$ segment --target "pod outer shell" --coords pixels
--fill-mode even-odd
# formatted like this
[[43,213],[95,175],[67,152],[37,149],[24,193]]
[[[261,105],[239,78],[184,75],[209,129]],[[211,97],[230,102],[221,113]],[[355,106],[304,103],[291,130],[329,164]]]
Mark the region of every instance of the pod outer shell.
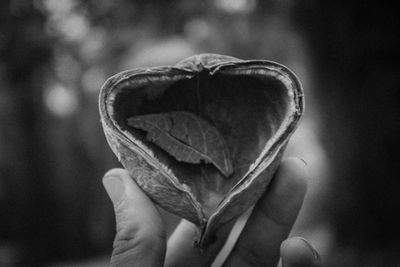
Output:
[[[199,237],[196,243],[201,247],[207,247],[213,240],[215,231],[222,225],[238,216],[256,203],[268,186],[280,162],[288,140],[295,129],[304,108],[304,103],[302,87],[296,76],[287,68],[277,63],[263,60],[240,60],[232,57],[210,54],[201,54],[186,59],[171,67],[141,68],[123,72],[115,75],[107,80],[100,93],[99,102],[100,116],[104,131],[109,145],[122,164],[128,171],[131,176],[153,201],[166,210],[196,224],[199,230]],[[265,157],[244,180],[239,183],[237,190],[232,191],[221,204],[219,209],[207,220],[202,212],[200,204],[196,201],[188,188],[181,184],[167,171],[163,170],[152,158],[150,152],[139,146],[124,133],[120,129],[112,119],[110,108],[110,95],[117,86],[136,77],[151,75],[181,75],[187,77],[192,77],[206,68],[211,75],[221,69],[233,67],[250,68],[255,66],[268,68],[285,76],[291,84],[294,106],[287,129],[280,135]]]

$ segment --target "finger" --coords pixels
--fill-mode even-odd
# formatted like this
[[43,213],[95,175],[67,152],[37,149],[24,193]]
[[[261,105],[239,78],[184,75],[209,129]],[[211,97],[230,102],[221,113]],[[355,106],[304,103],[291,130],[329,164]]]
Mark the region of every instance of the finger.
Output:
[[318,254],[314,248],[304,238],[298,237],[294,237],[286,240],[282,243],[280,251],[281,251],[282,267],[321,267],[322,265]]
[[185,220],[182,220],[168,240],[167,250],[165,264],[166,267],[172,267],[188,266],[195,267],[210,266],[216,256],[222,247],[229,233],[234,221],[226,224],[216,233],[216,241],[204,250],[200,250],[199,248],[193,246],[193,243],[198,233],[195,225]]
[[307,178],[307,174],[306,167],[303,161],[295,158],[290,158],[282,162],[274,178],[270,187],[257,204],[250,218],[230,256],[228,258],[224,266],[275,266],[279,259],[279,249],[283,240],[286,239],[294,223],[302,204],[306,190]]
[[159,213],[152,202],[136,184],[125,170],[121,169],[113,169],[106,174],[103,179],[104,186],[113,203],[116,217],[116,225],[117,231],[114,243],[114,247],[111,260],[111,266],[126,266],[130,265],[139,266],[154,266],[161,267],[164,260],[166,239],[165,238],[164,224]]

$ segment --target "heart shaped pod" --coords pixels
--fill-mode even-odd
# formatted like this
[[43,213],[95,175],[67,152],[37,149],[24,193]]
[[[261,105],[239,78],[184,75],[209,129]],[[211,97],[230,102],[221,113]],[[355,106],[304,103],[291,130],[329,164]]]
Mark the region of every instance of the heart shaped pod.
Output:
[[[190,221],[198,226],[199,232],[197,243],[200,247],[205,247],[211,243],[215,232],[219,226],[236,217],[255,204],[265,190],[278,166],[289,138],[295,129],[304,108],[303,92],[299,80],[288,68],[275,62],[260,60],[242,60],[231,57],[213,54],[202,54],[190,57],[173,66],[134,69],[117,74],[108,79],[101,89],[99,100],[100,115],[106,137],[111,148],[122,164],[129,172],[131,176],[153,201],[166,210]],[[148,137],[143,129],[133,127],[129,122],[133,118],[149,115],[182,114],[192,114],[211,126],[221,137],[229,154],[231,170],[225,173],[209,162],[190,163],[179,160],[161,146]]]

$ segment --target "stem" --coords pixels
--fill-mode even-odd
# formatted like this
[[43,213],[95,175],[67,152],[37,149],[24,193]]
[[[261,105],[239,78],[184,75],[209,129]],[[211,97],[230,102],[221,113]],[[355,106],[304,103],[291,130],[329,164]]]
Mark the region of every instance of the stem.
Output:
[[238,239],[250,216],[253,210],[254,206],[252,206],[237,219],[224,245],[214,260],[210,267],[221,267],[224,263],[230,254]]

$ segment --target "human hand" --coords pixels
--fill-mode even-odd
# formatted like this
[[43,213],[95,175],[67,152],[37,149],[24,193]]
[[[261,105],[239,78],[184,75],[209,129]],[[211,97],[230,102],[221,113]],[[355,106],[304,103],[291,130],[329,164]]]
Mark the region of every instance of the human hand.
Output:
[[[223,246],[232,226],[231,222],[218,231],[216,242],[204,251],[192,247],[192,245],[196,230],[195,226],[183,219],[167,242],[164,223],[154,204],[136,184],[124,169],[112,169],[104,176],[103,183],[113,203],[116,216],[117,231],[110,266],[126,266],[167,267],[188,266],[201,267],[210,266],[220,250]],[[307,172],[305,164],[300,159],[290,158],[282,162],[267,191],[258,202],[232,251],[223,265],[227,267],[242,266],[275,266],[281,257],[283,267],[320,267],[321,264],[317,253],[305,239],[298,237],[286,239],[294,223],[303,201],[306,190],[307,178]]]

